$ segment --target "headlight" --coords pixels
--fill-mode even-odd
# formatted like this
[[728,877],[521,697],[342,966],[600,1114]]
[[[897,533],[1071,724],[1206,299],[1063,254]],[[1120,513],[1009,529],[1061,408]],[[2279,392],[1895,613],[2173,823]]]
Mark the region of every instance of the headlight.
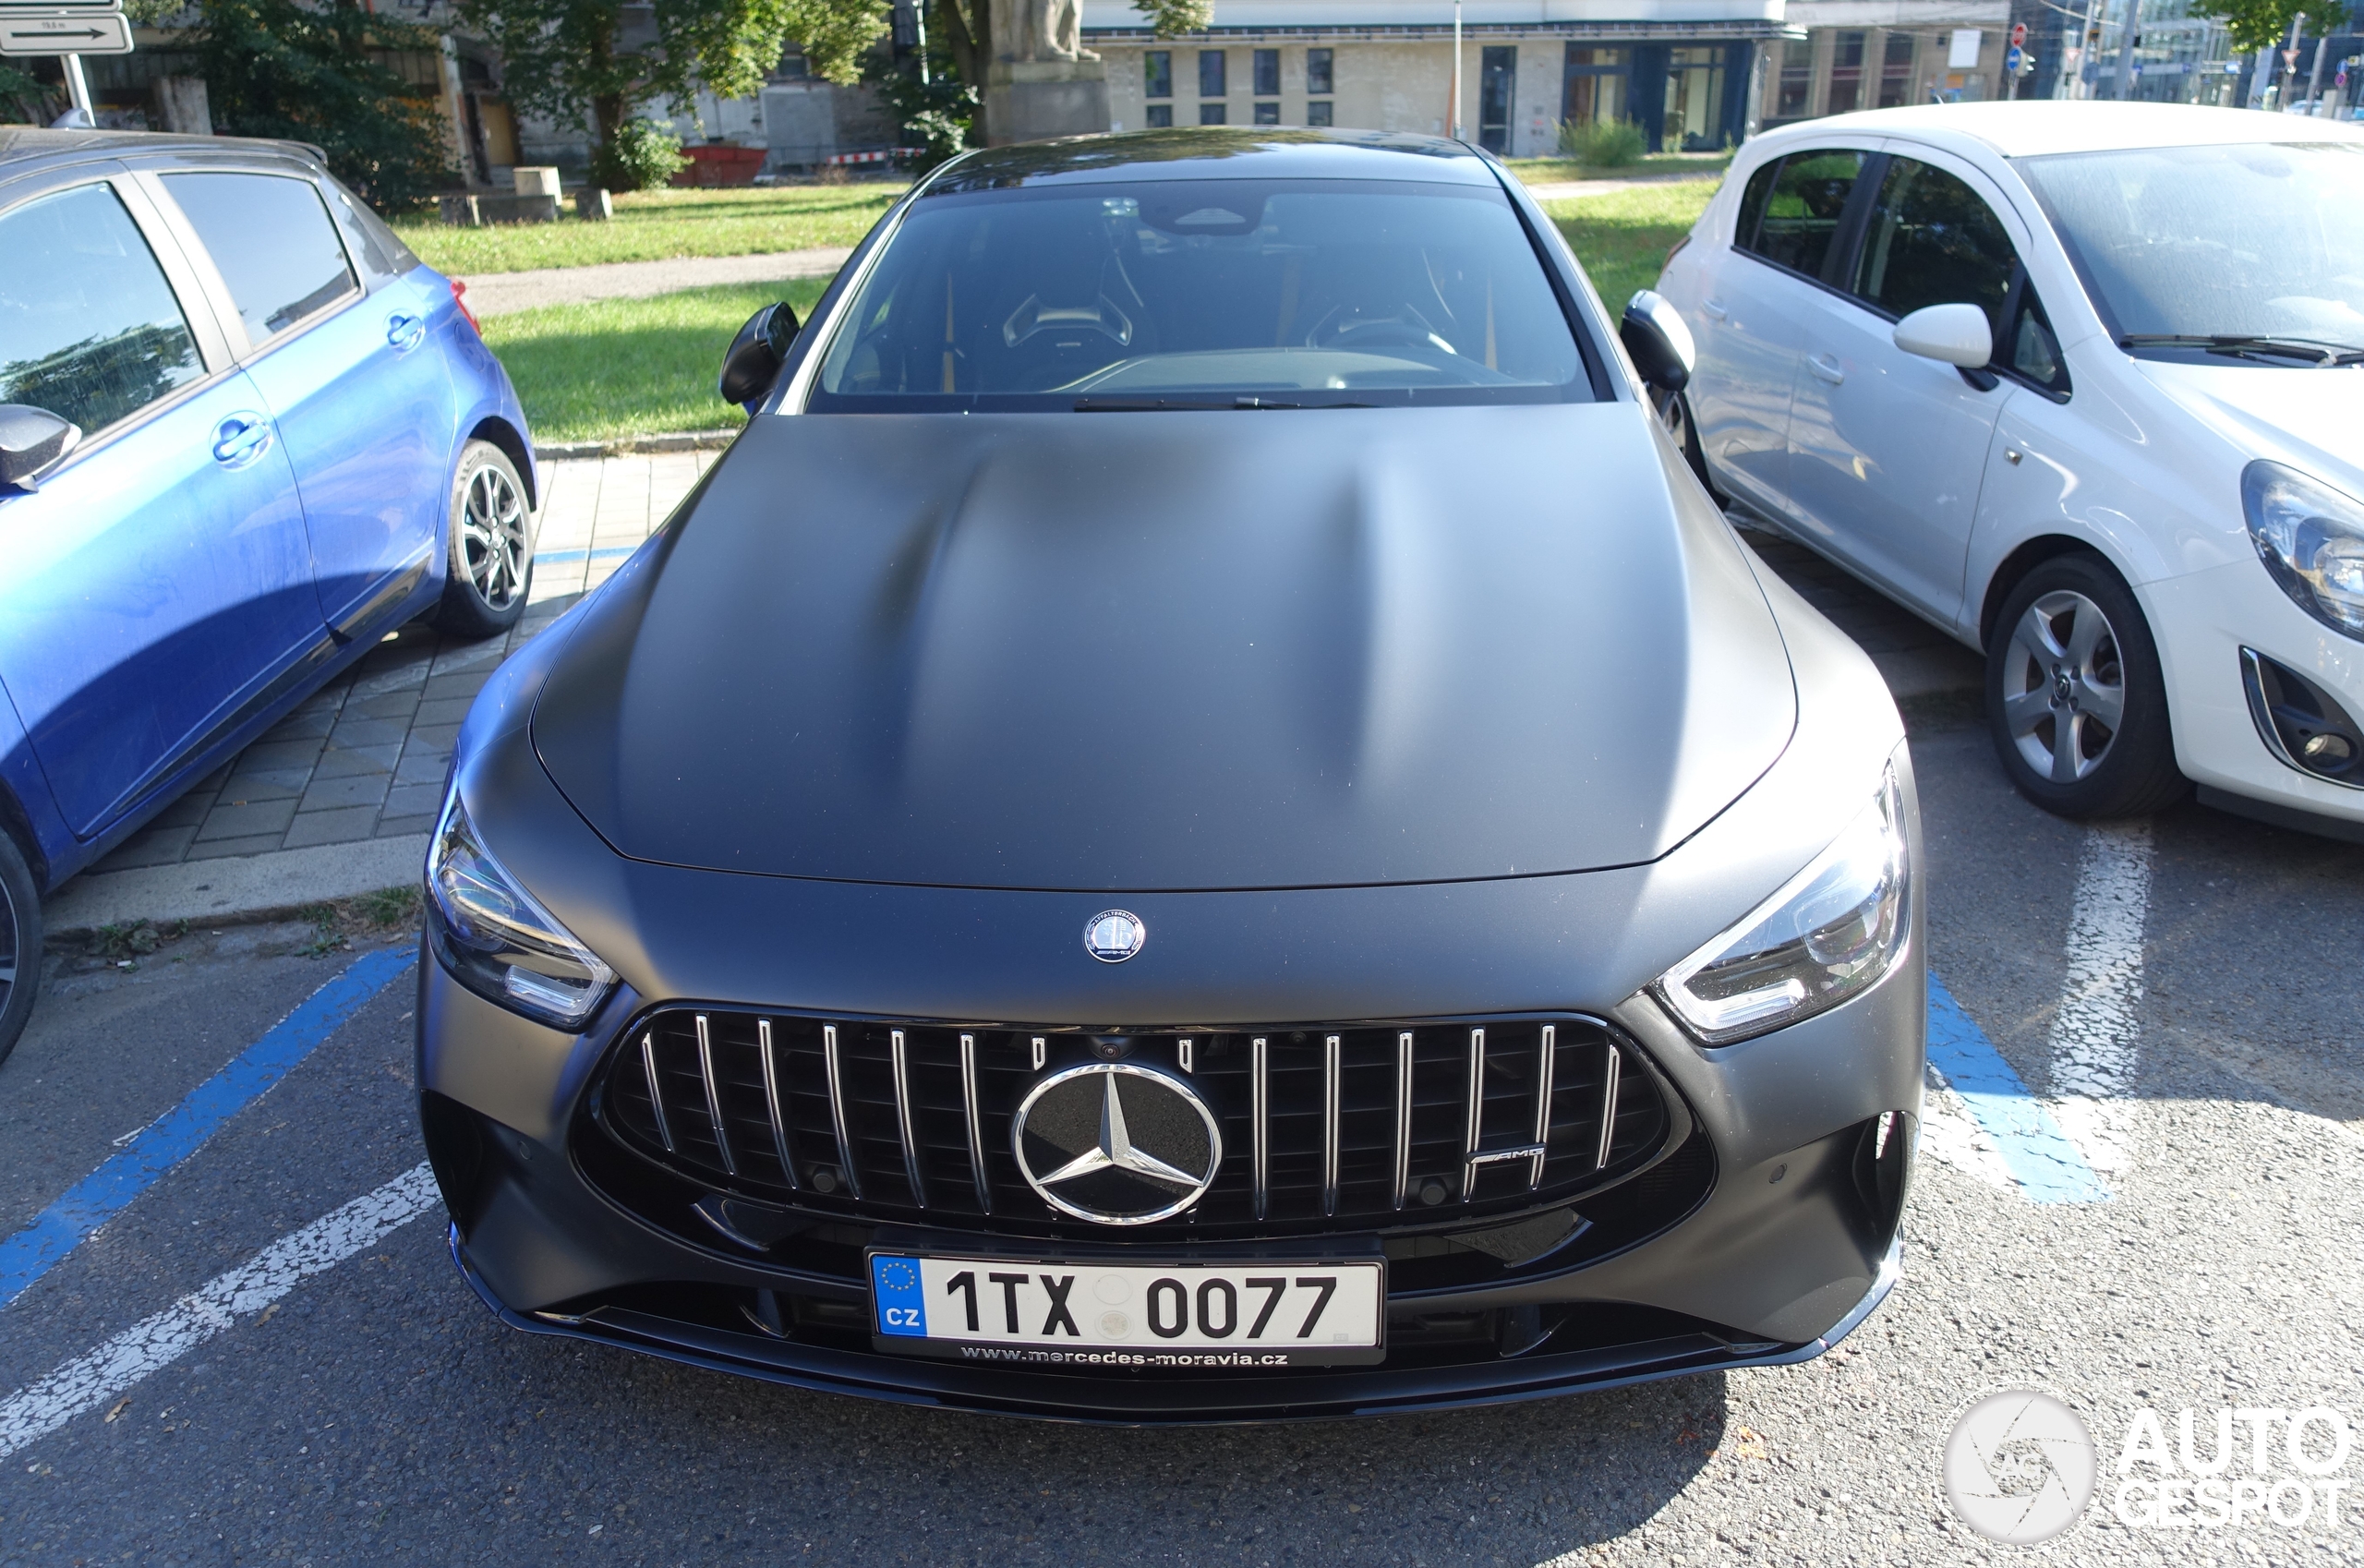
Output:
[[1910,864],[1900,790],[1891,768],[1874,800],[1826,850],[1762,905],[1666,973],[1654,989],[1693,1032],[1707,1044],[1725,1044],[1799,1021],[1831,1007],[1869,987],[1891,968],[1906,943]]
[[482,848],[453,787],[430,847],[427,871],[429,918],[448,969],[468,988],[496,1003],[562,1029],[578,1030],[607,995],[614,982],[614,972],[550,915]]
[[2319,621],[2346,634],[2364,641],[2364,505],[2283,464],[2262,460],[2250,463],[2243,472],[2242,489],[2248,528],[2262,563],[2291,599]]

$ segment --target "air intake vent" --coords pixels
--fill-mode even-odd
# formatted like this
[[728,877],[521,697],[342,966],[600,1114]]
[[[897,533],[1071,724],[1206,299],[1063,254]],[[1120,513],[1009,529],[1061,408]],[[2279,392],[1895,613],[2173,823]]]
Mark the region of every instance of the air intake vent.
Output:
[[1140,1031],[1116,1034],[669,1008],[642,1019],[612,1053],[601,1078],[595,1116],[610,1138],[708,1189],[830,1213],[942,1224],[989,1218],[996,1230],[1072,1232],[1097,1228],[1055,1212],[1023,1180],[1011,1149],[1011,1115],[1043,1075],[1080,1062],[1121,1056],[1187,1079],[1215,1114],[1224,1152],[1213,1185],[1188,1212],[1147,1227],[1212,1236],[1421,1224],[1555,1202],[1629,1175],[1660,1151],[1670,1128],[1669,1106],[1635,1050],[1598,1021],[1574,1016],[1294,1027],[1263,1031]]

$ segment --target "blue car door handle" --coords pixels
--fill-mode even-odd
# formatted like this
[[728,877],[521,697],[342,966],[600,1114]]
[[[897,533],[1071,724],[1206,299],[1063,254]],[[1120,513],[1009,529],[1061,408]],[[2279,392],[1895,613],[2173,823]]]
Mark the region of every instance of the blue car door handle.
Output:
[[258,413],[241,412],[226,416],[216,428],[212,453],[217,462],[232,469],[246,467],[262,456],[270,448],[272,439],[272,428],[265,416]]
[[405,353],[416,347],[423,341],[426,332],[426,321],[423,316],[407,313],[398,313],[388,318],[387,341],[398,353]]

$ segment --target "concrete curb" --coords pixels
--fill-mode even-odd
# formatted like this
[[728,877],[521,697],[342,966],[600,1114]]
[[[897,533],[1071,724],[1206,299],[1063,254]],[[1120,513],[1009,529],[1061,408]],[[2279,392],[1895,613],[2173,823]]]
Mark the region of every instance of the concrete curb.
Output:
[[305,906],[419,882],[430,836],[423,833],[354,843],[325,845],[245,857],[199,861],[74,877],[44,902],[43,920],[49,936],[70,935],[138,921],[237,923],[290,914]]
[[534,451],[538,461],[580,460],[631,454],[725,449],[740,433],[738,428],[658,435],[627,436],[598,441],[537,444]]

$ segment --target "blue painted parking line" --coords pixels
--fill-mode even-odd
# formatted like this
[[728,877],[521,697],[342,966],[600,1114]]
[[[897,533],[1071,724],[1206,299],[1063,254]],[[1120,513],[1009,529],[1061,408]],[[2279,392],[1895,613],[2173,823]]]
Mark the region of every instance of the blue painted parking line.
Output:
[[538,552],[536,558],[541,564],[553,565],[621,559],[633,554],[641,547],[633,546],[596,549],[566,549]]
[[2006,1167],[2030,1201],[2037,1203],[2089,1203],[2107,1200],[2111,1195],[2082,1154],[2064,1133],[2043,1102],[2036,1098],[1934,973],[1929,976],[1928,1056],[1996,1148]]
[[363,954],[265,1034],[42,1212],[30,1225],[0,1242],[0,1308],[5,1308],[155,1181],[202,1146],[229,1118],[270,1089],[416,961],[415,949],[389,948]]

